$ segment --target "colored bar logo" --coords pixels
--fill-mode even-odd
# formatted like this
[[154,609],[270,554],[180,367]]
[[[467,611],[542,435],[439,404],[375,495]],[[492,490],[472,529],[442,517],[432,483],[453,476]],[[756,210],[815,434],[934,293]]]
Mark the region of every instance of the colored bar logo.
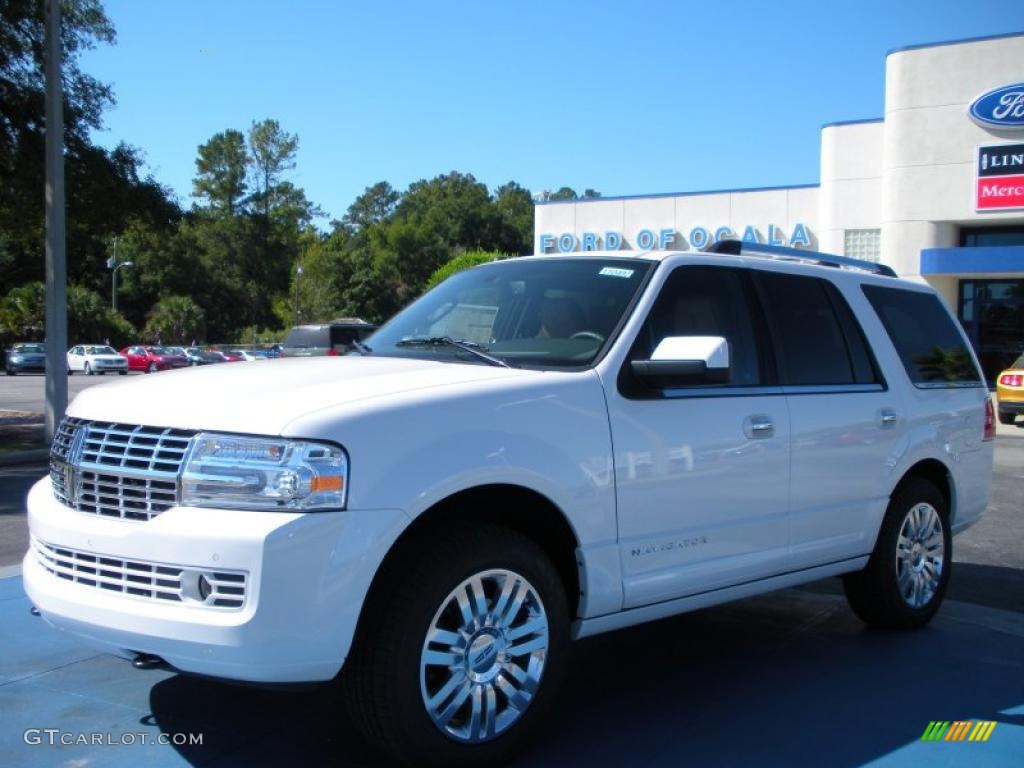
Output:
[[996,721],[930,721],[920,741],[987,741],[993,732]]

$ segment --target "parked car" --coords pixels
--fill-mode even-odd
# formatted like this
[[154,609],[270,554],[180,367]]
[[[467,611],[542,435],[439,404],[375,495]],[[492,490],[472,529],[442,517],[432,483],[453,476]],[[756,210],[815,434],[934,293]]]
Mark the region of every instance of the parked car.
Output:
[[[53,442],[50,474],[31,489],[27,502],[31,549],[23,563],[24,590],[46,620],[101,650],[195,674],[271,683],[340,680],[355,723],[383,750],[404,764],[499,765],[554,713],[552,704],[570,654],[570,640],[831,576],[841,576],[852,611],[869,625],[891,629],[919,628],[932,620],[948,589],[954,536],[979,521],[989,503],[996,417],[979,366],[961,327],[935,291],[877,264],[765,245],[731,243],[712,252],[589,253],[502,260],[459,272],[403,309],[352,355],[259,366],[221,366],[86,390],[73,400]],[[95,467],[102,464],[104,486],[133,492],[98,494]],[[655,652],[654,675],[672,656]]]
[[69,376],[79,371],[89,375],[96,373],[102,375],[108,372],[116,372],[122,375],[126,375],[128,371],[128,360],[109,345],[98,344],[96,345],[76,345],[68,351],[66,357],[67,372]]
[[184,355],[174,354],[164,347],[135,345],[122,349],[119,353],[127,358],[129,369],[148,373],[177,368],[187,367],[190,363]]
[[345,318],[323,324],[295,326],[291,329],[281,347],[281,357],[300,357],[347,354],[357,343],[363,342],[377,327],[358,318],[354,319]]
[[226,360],[222,354],[215,350],[205,350],[199,347],[187,347],[184,351],[187,358],[191,366],[205,365],[226,362]]
[[246,359],[235,350],[226,349],[218,350],[218,351],[224,358],[225,362],[238,362],[243,361]]
[[1013,424],[1018,415],[1024,415],[1024,355],[1021,355],[1009,368],[1001,372],[997,379],[998,418],[1002,424]]
[[6,375],[11,376],[28,371],[45,372],[46,366],[46,349],[44,343],[15,343],[6,351],[5,366]]

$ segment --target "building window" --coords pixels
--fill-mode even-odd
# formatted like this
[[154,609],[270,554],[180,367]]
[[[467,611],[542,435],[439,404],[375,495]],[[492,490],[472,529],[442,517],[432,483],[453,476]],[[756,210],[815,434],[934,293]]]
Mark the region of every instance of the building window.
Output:
[[844,243],[844,256],[876,263],[880,261],[880,229],[855,229],[845,230]]
[[968,227],[960,229],[960,247],[986,247],[1017,246],[1024,245],[1024,226],[1012,225],[1010,226]]

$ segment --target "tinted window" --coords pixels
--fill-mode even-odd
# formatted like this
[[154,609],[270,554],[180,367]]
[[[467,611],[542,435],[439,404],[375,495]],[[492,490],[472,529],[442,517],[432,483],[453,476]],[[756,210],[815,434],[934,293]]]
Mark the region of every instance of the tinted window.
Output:
[[324,326],[318,327],[294,327],[289,333],[284,341],[283,346],[291,348],[303,348],[316,347],[325,348],[330,346],[330,332],[328,327]]
[[962,336],[938,296],[928,293],[870,285],[865,285],[863,289],[893,343],[910,378],[916,385],[937,386],[952,384],[981,384],[980,376]]
[[754,386],[762,383],[761,363],[743,275],[739,270],[717,267],[679,267],[667,280],[631,352],[630,359],[648,359],[662,339],[672,336],[722,336],[728,341],[730,358],[730,379],[726,386]]
[[[829,282],[817,278],[760,271],[757,276],[773,332],[779,365],[781,382],[787,385],[841,385],[867,382],[858,380],[851,354],[851,348],[835,310]],[[858,351],[862,369],[865,352],[861,345]]]

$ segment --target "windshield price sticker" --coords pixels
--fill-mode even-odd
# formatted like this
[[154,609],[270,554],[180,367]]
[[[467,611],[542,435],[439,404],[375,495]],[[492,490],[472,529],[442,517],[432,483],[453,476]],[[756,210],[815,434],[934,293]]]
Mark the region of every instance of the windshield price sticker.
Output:
[[600,270],[599,274],[603,276],[611,276],[623,278],[629,278],[633,275],[634,270],[610,267],[605,267]]

